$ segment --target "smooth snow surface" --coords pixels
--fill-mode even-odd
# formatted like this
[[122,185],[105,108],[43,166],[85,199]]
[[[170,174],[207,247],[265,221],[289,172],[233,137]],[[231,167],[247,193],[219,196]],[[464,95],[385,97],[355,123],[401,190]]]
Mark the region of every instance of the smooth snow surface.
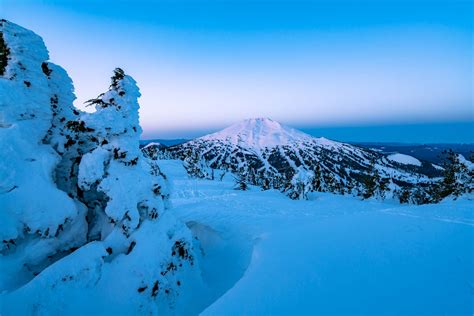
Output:
[[201,315],[297,315],[301,314],[322,315],[332,314],[347,315],[355,314],[370,315],[392,314],[405,315],[472,315],[474,299],[474,204],[472,200],[445,201],[437,205],[405,206],[374,201],[360,201],[354,198],[326,193],[312,194],[309,201],[292,201],[275,190],[263,191],[253,186],[249,192],[232,190],[234,184],[231,176],[225,177],[223,182],[189,179],[180,161],[160,161],[160,166],[172,183],[173,191],[171,198],[176,215],[188,224],[194,234],[199,236],[204,254],[200,263],[204,280],[213,290],[217,300],[203,311]]
[[158,142],[151,142],[149,143],[145,146],[142,148],[147,148],[155,146],[162,146],[162,144]]
[[409,155],[397,153],[396,154],[392,154],[386,157],[389,159],[389,160],[403,164],[405,164],[417,166],[421,166],[421,162],[417,159]]
[[247,148],[271,148],[280,145],[286,145],[297,142],[313,141],[316,138],[294,129],[281,124],[268,118],[255,118],[253,119],[247,119],[232,125],[218,132],[204,136],[198,139],[209,141],[212,140],[218,140],[230,142],[234,145],[238,145]]

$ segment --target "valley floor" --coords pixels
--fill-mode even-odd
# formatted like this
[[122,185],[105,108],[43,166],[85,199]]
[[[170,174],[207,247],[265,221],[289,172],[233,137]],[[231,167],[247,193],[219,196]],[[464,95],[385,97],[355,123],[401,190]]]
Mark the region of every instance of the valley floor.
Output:
[[314,194],[309,201],[293,201],[277,191],[262,191],[255,186],[248,191],[233,191],[233,180],[231,176],[219,181],[188,179],[180,161],[159,161],[172,186],[172,211],[186,223],[200,240],[203,256],[200,264],[205,282],[212,290],[210,297],[204,298],[209,306],[201,312],[205,315],[332,314],[473,315],[474,308],[474,201],[467,199],[444,202],[438,205],[410,206],[374,201],[360,201],[356,198],[329,194]]

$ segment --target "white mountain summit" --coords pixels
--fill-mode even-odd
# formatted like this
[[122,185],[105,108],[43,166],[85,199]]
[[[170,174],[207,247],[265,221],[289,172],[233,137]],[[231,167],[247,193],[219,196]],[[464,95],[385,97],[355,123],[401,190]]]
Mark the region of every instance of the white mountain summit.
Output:
[[248,148],[271,148],[280,145],[287,145],[293,143],[308,141],[312,141],[313,137],[305,133],[281,124],[280,123],[268,118],[251,118],[236,123],[218,132],[201,137],[200,140],[208,141],[217,140],[228,142],[237,145]]
[[209,141],[221,141],[241,147],[255,149],[272,148],[286,145],[306,143],[315,143],[319,145],[332,147],[341,145],[341,143],[335,142],[322,137],[317,138],[298,130],[282,124],[269,118],[250,118],[236,123],[220,131],[198,138],[198,140]]

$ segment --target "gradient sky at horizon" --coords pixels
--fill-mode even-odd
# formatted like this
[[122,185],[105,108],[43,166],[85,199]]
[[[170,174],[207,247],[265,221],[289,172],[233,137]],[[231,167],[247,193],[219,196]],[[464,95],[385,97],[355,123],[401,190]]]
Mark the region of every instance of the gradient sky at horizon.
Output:
[[[164,0],[160,1],[56,0],[0,0],[0,16],[30,29],[42,36],[50,51],[51,60],[65,68],[73,79],[77,94],[76,106],[84,109],[83,102],[101,93],[108,87],[111,71],[118,65],[137,80],[142,93],[140,116],[145,138],[164,138],[193,137],[249,117],[269,117],[286,124],[311,130],[345,126],[374,126],[373,141],[383,141],[384,126],[412,124],[427,127],[418,131],[435,140],[437,134],[447,142],[474,142],[473,77],[473,1],[445,0],[332,0],[299,1],[283,0],[238,1],[230,0]],[[401,127],[399,141],[423,141],[422,134],[404,133]],[[348,137],[356,135],[346,128]],[[451,127],[458,121],[458,129]],[[372,135],[366,134],[363,142]]]

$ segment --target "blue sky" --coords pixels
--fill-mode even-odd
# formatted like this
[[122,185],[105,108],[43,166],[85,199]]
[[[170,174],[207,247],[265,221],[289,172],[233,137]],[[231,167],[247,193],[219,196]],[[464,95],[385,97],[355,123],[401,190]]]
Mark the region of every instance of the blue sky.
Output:
[[[278,1],[270,0],[252,1],[200,0],[176,1],[46,1],[0,0],[1,16],[31,29],[43,37],[50,51],[52,61],[64,66],[74,81],[77,97],[76,106],[83,108],[83,102],[97,95],[107,87],[112,68],[119,66],[135,77],[142,91],[140,115],[145,138],[193,137],[249,117],[270,117],[285,124],[303,128],[319,136],[324,131],[329,138],[335,131],[340,140],[427,142],[438,139],[450,142],[474,142],[474,115],[472,83],[473,47],[473,2],[452,0],[344,1]],[[400,128],[395,141],[387,126],[419,126],[416,132],[408,128]]]

